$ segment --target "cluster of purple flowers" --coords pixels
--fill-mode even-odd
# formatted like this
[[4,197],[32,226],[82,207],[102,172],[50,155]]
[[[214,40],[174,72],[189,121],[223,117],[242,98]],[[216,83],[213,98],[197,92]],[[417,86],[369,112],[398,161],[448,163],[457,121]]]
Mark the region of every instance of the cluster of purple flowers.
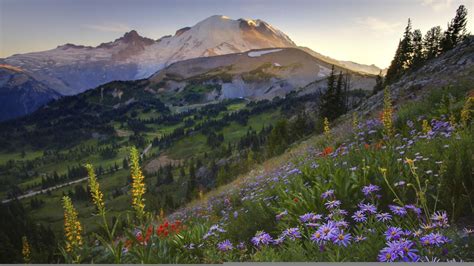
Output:
[[225,240],[217,244],[217,248],[222,251],[223,251],[223,252],[232,250],[234,248],[231,242],[229,241],[231,240]]
[[294,228],[290,228],[285,230],[282,235],[282,238],[286,238],[294,241],[295,240],[301,238],[301,234],[299,230],[300,229],[296,227]]
[[351,234],[345,234],[344,230],[339,227],[343,227],[338,225],[338,224],[332,221],[329,221],[318,228],[316,232],[311,235],[310,239],[315,243],[322,246],[330,241],[334,244],[341,246],[347,246],[350,242],[352,238]]
[[300,221],[304,223],[310,223],[315,222],[322,219],[322,215],[318,214],[311,213],[307,213],[300,216],[299,217]]
[[399,240],[391,241],[387,242],[387,246],[382,249],[379,254],[378,260],[382,262],[392,262],[396,261],[413,262],[419,261],[418,249],[413,248],[415,244],[412,240],[401,239]]
[[434,213],[431,217],[431,219],[433,222],[433,226],[436,227],[445,228],[449,227],[447,213],[443,211],[444,212],[438,212]]
[[334,197],[334,190],[330,189],[331,190],[328,190],[321,194],[321,198],[326,199],[330,199],[328,198]]
[[267,233],[263,231],[259,231],[261,232],[257,232],[257,233],[251,240],[252,244],[257,247],[264,246],[271,244],[273,242],[273,238]]
[[401,206],[391,205],[389,205],[389,208],[394,214],[399,216],[402,217],[406,215],[407,215],[407,211],[405,207]]
[[429,234],[424,236],[420,238],[422,245],[427,246],[435,246],[439,247],[445,244],[450,242],[450,240],[446,237],[442,235],[439,233],[431,233]]
[[376,192],[380,191],[380,187],[376,185],[370,184],[368,186],[364,186],[362,190],[363,194],[367,197],[372,195],[375,191]]
[[219,233],[224,233],[227,231],[220,227],[220,225],[216,224],[217,225],[212,225],[208,231],[203,237],[204,240],[212,236],[218,236]]

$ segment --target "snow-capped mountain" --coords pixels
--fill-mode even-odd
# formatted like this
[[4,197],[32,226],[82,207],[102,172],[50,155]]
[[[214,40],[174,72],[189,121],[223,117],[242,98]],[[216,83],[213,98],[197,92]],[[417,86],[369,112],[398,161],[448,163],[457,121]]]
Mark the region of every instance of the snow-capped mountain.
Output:
[[19,67],[30,73],[38,80],[48,85],[53,89],[64,95],[72,95],[114,80],[129,80],[145,78],[174,62],[192,58],[226,54],[262,48],[275,47],[296,47],[290,38],[264,21],[239,19],[233,20],[223,16],[212,16],[191,27],[187,27],[176,31],[175,36],[166,36],[155,41],[141,36],[135,31],[131,31],[115,41],[101,44],[97,47],[93,47],[70,44],[62,45],[52,50],[16,55],[0,60],[1,63]]
[[[262,20],[242,19],[234,20],[224,16],[216,15],[203,20],[191,27],[187,27],[177,30],[174,35],[168,35],[156,40],[143,37],[133,30],[127,33],[122,37],[110,42],[101,44],[95,47],[70,44],[62,45],[47,51],[18,54],[0,60],[0,64],[8,65],[20,68],[33,79],[61,95],[74,95],[106,83],[117,80],[134,80],[146,78],[160,70],[176,62],[188,59],[221,55],[244,52],[254,49],[280,48],[287,47],[305,49],[298,46],[284,33]],[[335,60],[326,62],[353,70],[350,65],[344,65],[340,61]],[[318,53],[312,51],[313,55]]]

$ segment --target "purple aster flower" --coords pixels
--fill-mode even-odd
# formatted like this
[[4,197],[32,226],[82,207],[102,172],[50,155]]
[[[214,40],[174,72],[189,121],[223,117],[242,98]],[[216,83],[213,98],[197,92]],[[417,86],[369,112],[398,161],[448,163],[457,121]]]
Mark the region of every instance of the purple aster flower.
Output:
[[370,203],[365,204],[363,203],[359,203],[359,205],[358,205],[361,210],[362,211],[366,213],[373,214],[375,214],[377,211],[377,207]]
[[345,210],[340,209],[339,211],[338,209],[338,213],[344,216],[348,214],[349,213]]
[[283,243],[285,239],[285,237],[283,236],[281,236],[273,240],[273,245],[279,245]]
[[328,199],[330,197],[334,196],[334,190],[330,189],[330,190],[325,191],[327,192],[322,193],[321,197],[324,199]]
[[405,262],[415,262],[419,260],[419,255],[417,254],[418,250],[412,247],[416,244],[412,241],[408,240],[403,240],[405,241],[400,241],[400,245],[402,257],[401,259]]
[[398,256],[397,250],[393,245],[389,245],[385,247],[379,252],[378,259],[381,262],[392,262],[396,260]]
[[228,240],[224,240],[224,241],[217,244],[218,249],[224,252],[227,251],[229,251],[233,249],[233,247],[232,243]]
[[359,210],[360,211],[356,211],[352,217],[356,222],[365,222],[367,219],[363,211]]
[[363,235],[359,235],[355,237],[354,240],[356,242],[360,242],[366,240],[366,237],[362,236]]
[[209,230],[209,232],[214,232],[216,231],[222,233],[226,232],[226,230],[222,229],[219,225],[215,224],[217,225],[212,225]]
[[346,228],[349,226],[348,222],[344,220],[340,220],[340,221],[335,222],[336,227],[341,228],[339,227]]
[[323,238],[323,234],[322,236],[321,232],[317,231],[311,235],[310,240],[315,243],[320,244],[322,244],[325,240]]
[[421,211],[422,213],[421,209],[412,204],[408,204],[410,205],[405,205],[405,207],[407,210],[411,210],[412,211],[417,215],[421,215]]
[[305,225],[308,227],[314,228],[320,226],[320,224],[318,223],[306,223]]
[[287,210],[284,210],[284,211],[276,215],[276,220],[278,221],[282,219],[282,218],[288,214]]
[[387,246],[380,251],[378,258],[379,261],[384,262],[402,261],[406,262],[413,261],[418,261],[420,257],[416,254],[417,250],[411,247],[415,244],[411,241],[405,240],[401,240],[399,241],[392,241],[387,243]]
[[427,246],[435,246],[439,247],[449,242],[449,239],[446,237],[438,233],[431,233],[427,235],[422,237],[421,236],[420,242],[421,240],[422,245]]
[[307,213],[300,216],[299,217],[301,222],[305,223],[308,222],[313,222],[322,218],[322,216],[321,215],[317,215],[313,213]]
[[283,233],[283,236],[288,238],[289,239],[294,241],[295,240],[301,238],[301,235],[299,231],[299,228],[295,227],[296,228],[290,228],[286,229]]
[[271,243],[272,243],[273,240],[271,236],[263,231],[259,232],[257,232],[255,236],[251,239],[251,242],[257,247],[258,247],[262,245],[267,245]]
[[380,190],[380,187],[376,185],[370,184],[368,186],[364,186],[362,190],[362,191],[365,196],[369,196],[370,195],[374,192],[376,192]]
[[396,227],[389,227],[385,233],[386,239],[389,241],[393,240],[397,240],[403,235],[403,231],[400,228]]
[[389,205],[390,210],[395,214],[402,217],[406,215],[407,213],[406,209],[404,207],[400,206],[393,205]]
[[415,231],[412,233],[413,238],[414,237],[420,237],[422,233],[423,232],[419,229]]
[[331,200],[333,201],[329,201],[325,203],[325,206],[329,209],[333,209],[339,207],[341,203],[339,200]]
[[350,234],[344,234],[344,232],[343,231],[339,231],[332,239],[333,243],[337,245],[347,247],[347,246],[352,238]]
[[438,212],[434,213],[431,217],[431,220],[434,222],[436,227],[440,227],[445,228],[449,227],[448,219],[447,214],[445,211],[441,211],[443,212]]
[[379,222],[383,222],[390,221],[392,217],[389,213],[380,213],[376,215],[376,217]]
[[321,234],[323,239],[325,240],[329,240],[337,234],[338,232],[339,231],[334,222],[330,221],[325,224],[322,225],[318,230]]
[[245,249],[245,243],[244,242],[240,242],[237,246],[237,249],[241,250]]

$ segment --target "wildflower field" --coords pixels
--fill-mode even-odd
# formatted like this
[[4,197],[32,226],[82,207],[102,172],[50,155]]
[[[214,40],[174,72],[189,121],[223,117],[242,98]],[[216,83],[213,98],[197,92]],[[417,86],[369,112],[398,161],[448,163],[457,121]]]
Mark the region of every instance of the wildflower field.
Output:
[[157,210],[148,210],[142,197],[145,191],[137,149],[131,151],[132,198],[130,212],[123,214],[128,220],[126,228],[117,228],[117,222],[107,219],[107,208],[92,166],[88,165],[91,200],[97,207],[97,215],[102,216],[102,230],[84,239],[80,221],[68,197],[64,197],[66,242],[62,251],[66,262],[127,263],[219,263],[229,261],[251,261],[264,262],[287,261],[342,261],[419,262],[474,261],[474,181],[472,177],[473,128],[471,119],[473,99],[466,90],[451,87],[433,91],[423,101],[392,107],[389,92],[385,91],[384,107],[378,118],[363,119],[353,115],[352,132],[346,132],[343,138],[333,135],[331,125],[325,119],[323,135],[312,139],[314,144],[300,151],[293,159],[275,170],[252,177],[212,197],[204,204],[195,204],[167,216]]

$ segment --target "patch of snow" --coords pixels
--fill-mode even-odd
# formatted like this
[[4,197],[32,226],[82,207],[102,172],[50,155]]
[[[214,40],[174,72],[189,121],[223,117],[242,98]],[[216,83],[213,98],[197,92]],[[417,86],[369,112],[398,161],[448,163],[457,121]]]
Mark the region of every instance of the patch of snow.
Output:
[[271,53],[282,51],[282,49],[272,49],[268,50],[254,51],[248,53],[248,56],[251,57],[259,57],[259,56]]
[[281,67],[281,65],[280,64],[275,62],[275,63],[272,64],[276,67]]

